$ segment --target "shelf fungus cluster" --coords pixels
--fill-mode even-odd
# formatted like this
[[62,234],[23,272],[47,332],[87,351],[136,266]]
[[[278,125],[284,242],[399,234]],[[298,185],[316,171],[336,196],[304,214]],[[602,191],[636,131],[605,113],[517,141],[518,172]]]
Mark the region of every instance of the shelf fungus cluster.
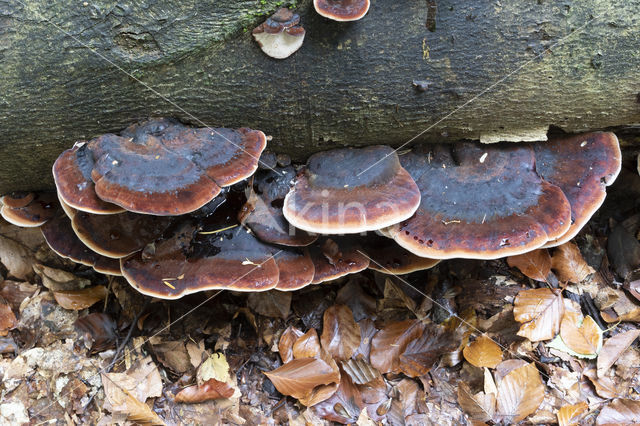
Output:
[[369,268],[385,273],[404,274],[433,267],[442,259],[457,258],[493,259],[560,244],[576,235],[604,200],[606,186],[612,183],[621,168],[621,155],[616,137],[610,133],[592,133],[533,144],[480,145],[469,143],[416,146],[401,155],[387,146],[330,150],[311,156],[305,165],[257,169],[268,138],[259,130],[191,128],[169,119],[153,119],[130,126],[118,135],[108,134],[78,144],[61,154],[52,167],[58,194],[13,194],[2,197],[2,217],[18,226],[40,226],[45,239],[56,253],[103,273],[124,276],[131,285],[144,294],[169,299],[204,290],[227,289],[236,291],[293,290],[312,284],[318,284]]

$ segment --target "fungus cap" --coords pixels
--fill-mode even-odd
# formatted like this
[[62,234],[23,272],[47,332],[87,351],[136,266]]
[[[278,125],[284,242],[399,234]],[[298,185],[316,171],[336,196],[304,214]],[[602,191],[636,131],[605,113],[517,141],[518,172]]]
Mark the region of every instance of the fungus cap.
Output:
[[272,255],[272,248],[264,245],[242,227],[227,229],[223,227],[221,231],[210,235],[197,234],[198,227],[187,222],[178,226],[170,236],[158,240],[134,255],[121,259],[121,268],[124,276],[133,287],[144,294],[165,299],[175,299],[194,292],[217,289],[227,289],[237,291],[264,291],[276,287],[279,277],[279,269]]
[[317,239],[317,235],[311,235],[304,231],[293,227],[285,218],[282,211],[283,204],[291,183],[295,177],[295,172],[292,166],[279,168],[274,171],[260,171],[253,179],[253,185],[248,188],[247,201],[238,214],[238,220],[253,231],[258,238],[268,243],[297,247],[310,245]]
[[305,31],[303,27],[299,25],[299,15],[295,14],[286,8],[282,8],[260,25],[253,30],[252,35],[264,53],[273,58],[278,59],[285,59],[297,51],[302,46],[305,35]]
[[314,5],[316,12],[325,17],[337,21],[353,21],[358,20],[365,16],[369,9],[370,5],[370,0],[314,0]]
[[293,226],[311,232],[330,234],[355,233],[378,229],[389,226],[411,217],[420,204],[420,191],[411,176],[400,164],[396,152],[388,146],[371,146],[364,148],[338,149],[315,154],[310,157],[305,168],[299,173],[294,186],[285,198],[283,210],[284,216]]
[[159,238],[171,223],[172,218],[159,216],[144,215],[128,212],[111,215],[96,215],[85,212],[77,212],[73,217],[72,221],[73,231],[86,246],[105,257],[114,258],[122,258],[140,250],[150,243]]
[[124,211],[122,207],[104,201],[98,197],[95,191],[95,186],[91,178],[91,174],[94,164],[91,152],[87,148],[86,142],[78,142],[74,147],[63,152],[56,160],[53,166],[53,175],[60,201],[77,210],[89,212],[95,214],[112,214]]
[[560,245],[570,240],[577,235],[580,230],[603,203],[606,196],[606,187],[613,183],[621,170],[622,157],[617,137],[612,133],[597,132],[559,138],[546,142],[535,143],[534,148],[536,160],[536,170],[540,176],[551,183],[560,187],[571,205],[572,224],[567,232],[558,238],[549,242],[544,246],[549,247]]
[[314,275],[312,284],[317,284],[335,279],[364,270],[369,266],[369,258],[361,252],[353,240],[347,237],[326,237],[319,240],[309,247],[309,252],[314,265]]
[[491,259],[523,253],[539,247],[565,233],[570,225],[570,208],[568,200],[558,187],[540,178],[534,169],[534,155],[531,146],[500,144],[485,146],[469,143],[461,143],[452,145],[421,146],[402,156],[402,163],[415,178],[422,194],[422,199],[419,209],[412,218],[392,227],[388,231],[402,247],[420,256],[436,259],[460,258]]
[[[13,197],[9,195],[2,196],[3,204],[0,210],[0,215],[8,222],[14,225],[22,227],[38,227],[44,224],[54,216],[57,209],[57,205],[55,195],[47,193],[38,193],[31,195],[27,195],[24,197]],[[12,205],[21,207],[11,207]]]
[[440,260],[417,256],[409,251],[400,246],[392,239],[371,233],[369,233],[361,242],[363,252],[368,256],[370,261],[369,268],[376,271],[387,274],[400,275],[430,269],[439,263]]
[[314,263],[311,258],[307,249],[284,249],[275,253],[274,257],[279,270],[279,280],[276,289],[283,291],[290,291],[302,288],[312,283],[315,271]]

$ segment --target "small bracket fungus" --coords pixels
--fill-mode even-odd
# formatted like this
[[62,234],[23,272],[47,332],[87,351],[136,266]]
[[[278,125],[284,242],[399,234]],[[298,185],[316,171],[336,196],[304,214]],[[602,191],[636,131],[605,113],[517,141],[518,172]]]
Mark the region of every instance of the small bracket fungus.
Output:
[[353,21],[358,20],[365,16],[369,9],[370,5],[370,0],[314,0],[314,6],[317,13],[324,17],[337,21]]
[[285,59],[297,51],[302,46],[305,35],[305,31],[303,27],[299,25],[300,17],[286,8],[281,8],[263,23],[254,29],[252,33],[254,38],[264,53],[273,58],[278,59]]
[[369,265],[369,258],[359,251],[358,247],[352,239],[345,237],[340,238],[334,237],[330,238],[322,238],[309,247],[309,252],[314,265],[315,270],[312,284],[317,284],[335,279],[367,269]]
[[419,209],[412,218],[391,228],[389,232],[401,246],[420,256],[438,259],[456,258],[491,259],[523,253],[535,249],[564,234],[570,226],[570,205],[560,188],[541,179],[536,172],[533,149],[529,146],[498,144],[485,146],[469,143],[451,145],[421,146],[402,156],[402,163],[416,180],[422,194],[422,199]]
[[[231,185],[253,174],[256,170],[260,154],[266,145],[266,137],[262,132],[248,129],[233,129],[190,128],[170,119],[152,119],[132,126],[123,131],[120,136],[109,134],[101,136],[62,154],[54,166],[54,175],[61,199],[72,207],[94,213],[115,213],[124,209],[138,213],[158,215],[181,215],[198,209],[213,199],[220,191],[221,187]],[[96,206],[99,202],[107,202],[107,211],[104,205]],[[118,206],[115,211],[109,204]]]
[[316,235],[311,235],[304,231],[293,227],[284,217],[282,210],[285,198],[295,177],[295,171],[293,167],[278,168],[274,171],[269,170],[258,172],[253,179],[253,185],[248,188],[247,201],[238,214],[238,220],[253,231],[260,240],[270,243],[291,246],[306,246],[311,244],[317,239]]
[[6,195],[1,198],[2,206],[0,209],[0,214],[5,220],[14,225],[22,227],[38,227],[44,224],[54,216],[57,209],[57,202],[54,194],[44,193],[29,193],[23,194]]
[[314,277],[315,271],[314,263],[306,249],[298,249],[292,248],[281,250],[276,252],[274,257],[279,270],[279,280],[276,289],[283,291],[290,291],[302,288],[312,283]]
[[[293,226],[311,232],[330,234],[353,233],[375,230],[395,224],[412,216],[420,203],[420,191],[409,173],[402,167],[394,150],[386,146],[372,146],[359,149],[338,149],[315,154],[310,157],[305,168],[298,176],[294,186],[285,198],[283,210],[284,216]],[[363,166],[377,164],[363,171]]]
[[370,259],[369,269],[388,274],[401,275],[428,269],[432,268],[440,262],[440,260],[417,256],[409,251],[399,246],[394,240],[371,233],[370,233],[359,243],[363,246],[362,250]]
[[72,219],[73,230],[79,239],[88,247],[97,253],[110,258],[122,258],[142,249],[149,243],[160,237],[170,224],[173,218],[160,216],[144,215],[128,212],[111,215],[96,215],[85,212],[77,212]]
[[558,246],[574,238],[596,211],[603,203],[606,196],[606,186],[613,184],[621,169],[622,157],[617,137],[612,133],[598,132],[572,136],[534,144],[537,172],[544,179],[561,188],[570,203],[572,223],[568,231],[558,238],[547,243],[546,247]]

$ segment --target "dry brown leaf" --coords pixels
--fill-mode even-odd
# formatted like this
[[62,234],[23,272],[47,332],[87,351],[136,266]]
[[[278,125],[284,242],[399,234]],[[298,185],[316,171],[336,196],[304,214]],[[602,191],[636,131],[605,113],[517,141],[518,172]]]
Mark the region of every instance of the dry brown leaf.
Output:
[[32,296],[39,288],[38,286],[27,282],[20,282],[9,280],[4,280],[0,285],[0,296],[4,298],[15,311],[18,311],[23,300]]
[[198,403],[206,401],[224,398],[230,398],[234,393],[234,389],[226,383],[217,380],[212,378],[200,385],[189,386],[181,390],[175,397],[175,401],[179,403]]
[[634,341],[640,334],[640,330],[630,330],[625,332],[619,333],[605,341],[599,353],[597,361],[597,373],[601,378],[616,361],[624,351],[626,351]]
[[597,395],[603,398],[612,399],[620,396],[617,391],[615,383],[610,378],[606,377],[597,377],[596,368],[589,368],[583,371],[583,375],[587,377],[593,385],[595,389]]
[[517,296],[514,302],[514,317],[516,321],[523,323],[517,334],[528,339],[533,342],[552,339],[559,331],[561,322],[564,312],[564,304],[561,296],[561,292],[552,290],[548,288],[540,288],[529,290],[521,291]]
[[292,293],[282,291],[273,290],[265,292],[253,292],[248,295],[248,305],[250,309],[259,314],[269,317],[286,319],[290,310],[292,297]]
[[511,256],[507,257],[507,262],[510,267],[515,267],[521,271],[526,276],[534,280],[545,282],[548,275],[551,269],[551,258],[547,249],[539,249],[519,255]]
[[111,407],[111,412],[125,414],[129,420],[140,424],[163,425],[165,424],[155,412],[146,404],[138,399],[129,391],[121,387],[115,382],[109,379],[107,374],[102,374],[102,380],[105,396]]
[[552,265],[551,267],[556,273],[560,281],[568,282],[579,283],[595,272],[593,268],[587,264],[581,254],[577,245],[571,242],[567,242],[557,248],[551,260]]
[[292,353],[294,359],[305,358],[312,358],[318,356],[320,352],[321,348],[319,339],[317,333],[315,329],[310,329],[304,334],[296,340],[293,346]]
[[359,321],[358,323],[360,330],[361,339],[360,344],[356,351],[353,355],[354,358],[358,358],[369,359],[370,352],[371,346],[371,342],[374,336],[378,330],[375,325],[374,321],[368,318],[366,318]]
[[339,383],[333,383],[326,385],[320,385],[314,388],[311,393],[306,396],[297,400],[303,405],[309,407],[313,406],[331,397],[337,390],[339,386]]
[[78,319],[74,324],[84,340],[85,346],[90,349],[91,353],[98,353],[110,349],[115,349],[117,336],[116,329],[116,324],[110,316],[104,313],[92,313]]
[[348,374],[341,374],[341,380],[337,391],[329,398],[313,406],[313,408],[317,415],[326,420],[338,422],[344,424],[350,424],[356,422],[364,406],[361,394],[359,390],[351,380]]
[[495,413],[496,399],[496,395],[491,393],[480,392],[473,394],[466,383],[462,382],[459,382],[458,387],[458,402],[462,408],[472,421],[479,422],[486,422],[493,419]]
[[359,346],[361,338],[359,325],[355,322],[351,309],[345,305],[335,305],[325,310],[323,320],[323,331],[321,337],[321,343],[323,348],[336,360],[345,360],[350,358]]
[[156,337],[148,339],[153,351],[159,361],[174,373],[183,374],[192,368],[189,355],[183,341],[161,341],[163,339]]
[[616,399],[602,409],[596,420],[596,425],[601,426],[609,426],[629,424],[640,425],[640,401],[628,399]]
[[343,369],[350,377],[354,383],[362,385],[373,381],[381,377],[380,373],[366,361],[362,358],[358,358],[354,359],[352,358],[341,362],[341,365]]
[[279,340],[278,345],[278,351],[280,355],[282,362],[286,364],[288,362],[293,359],[293,345],[304,333],[300,330],[293,326],[289,326],[282,334]]
[[525,366],[529,364],[524,360],[519,358],[513,359],[508,359],[500,363],[495,369],[494,373],[495,383],[499,383],[507,374],[516,369]]
[[389,324],[382,329],[373,337],[371,346],[370,359],[372,366],[384,374],[391,372],[401,372],[410,377],[418,377],[428,372],[441,355],[454,349],[457,345],[454,341],[452,332],[448,331],[443,327],[434,323],[426,324],[418,320],[408,320]]
[[33,252],[24,245],[10,238],[0,235],[0,262],[7,269],[9,277],[14,277],[20,280],[26,280],[33,275],[33,266],[36,261],[34,257]]
[[498,383],[497,410],[497,415],[504,419],[509,423],[517,423],[536,411],[544,399],[545,389],[543,385],[538,371],[533,363],[531,363],[511,371]]
[[579,318],[575,315],[564,315],[561,325],[560,334],[563,341],[568,348],[577,353],[583,355],[596,355],[602,346],[602,332],[591,316],[586,316],[579,325]]
[[588,404],[584,401],[579,403],[571,405],[566,405],[560,408],[557,413],[557,417],[559,426],[568,426],[577,425],[579,420],[582,416],[588,409]]
[[340,382],[340,374],[324,361],[316,358],[300,358],[295,359],[271,372],[264,372],[279,392],[285,395],[292,396],[300,400],[308,398],[317,386]]
[[483,334],[477,338],[474,342],[464,348],[463,355],[468,362],[477,367],[484,367],[495,368],[502,360],[503,355],[500,346],[487,336]]
[[80,310],[88,308],[106,297],[108,293],[107,288],[101,285],[97,285],[97,286],[86,288],[80,290],[62,291],[54,291],[53,294],[57,303],[65,309],[72,310]]
[[8,332],[16,327],[18,323],[16,317],[8,303],[0,297],[0,336],[7,336]]

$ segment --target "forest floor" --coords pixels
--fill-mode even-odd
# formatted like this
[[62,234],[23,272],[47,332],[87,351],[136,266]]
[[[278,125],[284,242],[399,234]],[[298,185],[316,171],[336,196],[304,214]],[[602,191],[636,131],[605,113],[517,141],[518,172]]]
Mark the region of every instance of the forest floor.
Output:
[[38,229],[23,229],[0,223],[0,353],[0,424],[290,424],[355,423],[359,425],[544,423],[575,424],[617,424],[640,421],[640,351],[636,339],[640,333],[640,243],[637,236],[640,223],[640,175],[628,168],[611,188],[605,205],[572,243],[515,257],[492,261],[446,260],[430,270],[403,276],[384,275],[370,270],[296,292],[236,293],[225,291],[199,293],[174,301],[152,299],[136,292],[121,278],[110,278],[59,258],[47,248]]

